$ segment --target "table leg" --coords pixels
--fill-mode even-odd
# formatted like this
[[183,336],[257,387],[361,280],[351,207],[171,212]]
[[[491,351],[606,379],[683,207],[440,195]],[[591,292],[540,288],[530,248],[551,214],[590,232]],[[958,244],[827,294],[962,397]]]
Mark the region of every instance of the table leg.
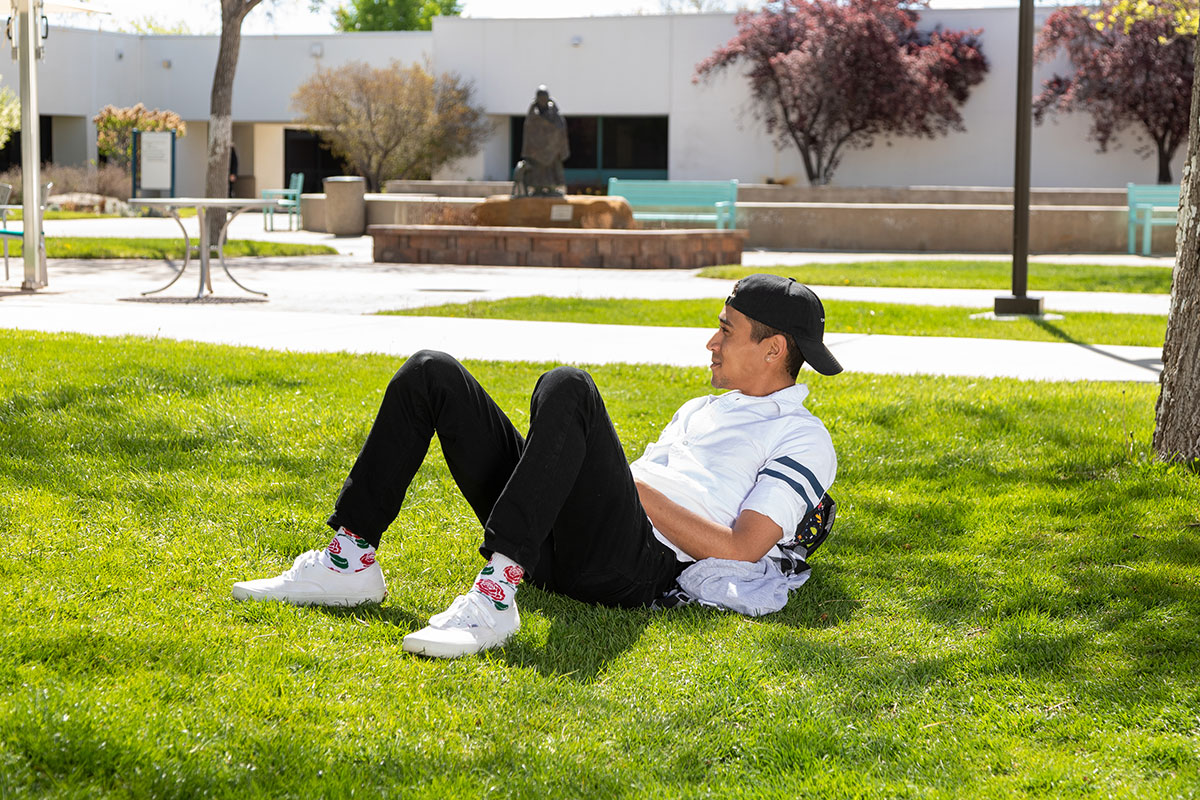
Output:
[[[182,222],[175,209],[168,209],[168,211],[180,227],[184,238],[185,245],[184,258],[183,263],[174,277],[165,285],[157,289],[149,290],[141,293],[142,296],[157,293],[165,290],[174,284],[184,273],[188,265],[190,258],[190,238]],[[7,241],[5,245],[7,248]]]
[[230,272],[225,262],[223,249],[226,240],[229,227],[233,220],[247,208],[239,208],[229,215],[221,229],[218,241],[217,251],[220,263],[225,273],[234,283],[245,291],[263,296],[268,296],[266,292],[257,291],[249,288],[240,283]]
[[199,254],[200,270],[200,280],[197,298],[204,298],[207,285],[208,293],[212,293],[209,256],[210,240],[206,217],[206,209],[199,204],[196,208],[200,234]]

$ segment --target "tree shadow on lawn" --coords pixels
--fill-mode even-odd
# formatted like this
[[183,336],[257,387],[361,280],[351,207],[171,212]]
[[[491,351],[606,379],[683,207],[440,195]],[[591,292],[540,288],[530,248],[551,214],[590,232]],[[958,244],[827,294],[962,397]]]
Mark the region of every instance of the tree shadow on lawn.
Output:
[[[514,666],[533,669],[543,675],[564,677],[587,684],[605,672],[609,665],[636,647],[648,628],[660,622],[687,626],[689,633],[702,637],[724,624],[725,617],[736,613],[692,606],[666,610],[624,609],[589,604],[530,586],[521,588],[520,605],[528,626],[538,631],[538,623],[529,624],[537,615],[549,622],[544,641],[533,643],[519,636],[497,653],[499,658]],[[761,622],[794,630],[827,628],[847,622],[862,603],[849,595],[834,566],[814,575],[803,587],[791,593],[787,606],[782,611],[755,618]],[[390,605],[367,605],[352,609],[314,607],[315,611],[340,619],[374,620],[408,633],[427,625],[427,615]]]
[[[662,624],[685,628],[688,634],[702,638],[724,625],[726,618],[736,612],[690,606],[667,609],[621,609],[588,604],[549,592],[528,588],[521,592],[521,609],[539,614],[551,622],[544,644],[531,645],[519,640],[504,647],[503,658],[513,665],[532,668],[543,674],[568,677],[582,683],[590,682],[605,671],[608,665],[636,646],[649,627]],[[814,576],[802,587],[792,592],[786,607],[778,612],[757,617],[754,621],[795,630],[832,627],[847,621],[861,604],[848,594],[834,567]]]
[[[583,683],[591,681],[612,662],[635,645],[656,613],[643,609],[618,609],[586,604],[530,586],[521,588],[519,603],[527,628],[533,615],[541,615],[550,621],[549,631],[544,643],[532,644],[523,641],[520,635],[497,652],[498,658],[514,666],[532,668],[545,675],[569,677]],[[314,611],[342,620],[358,619],[383,623],[405,633],[422,629],[428,622],[428,615],[392,605],[369,604],[355,608],[313,607]]]
[[1031,316],[1033,323],[1051,335],[1067,343],[1073,344],[1091,352],[1127,364],[1144,369],[1155,374],[1161,372],[1162,365],[1158,358],[1142,359],[1129,359],[1104,350],[1096,346],[1082,341],[1073,337],[1059,327],[1046,320]]

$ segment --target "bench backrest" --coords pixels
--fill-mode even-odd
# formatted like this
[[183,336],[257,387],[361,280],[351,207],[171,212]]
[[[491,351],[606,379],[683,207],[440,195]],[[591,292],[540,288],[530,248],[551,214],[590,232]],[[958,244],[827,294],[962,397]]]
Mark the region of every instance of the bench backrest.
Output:
[[1127,186],[1127,198],[1129,207],[1132,208],[1137,205],[1144,204],[1167,206],[1177,206],[1180,201],[1180,185],[1137,185],[1130,182]]
[[720,181],[671,181],[627,180],[609,178],[608,195],[625,197],[631,206],[692,207],[711,207],[720,202],[736,203],[738,180]]

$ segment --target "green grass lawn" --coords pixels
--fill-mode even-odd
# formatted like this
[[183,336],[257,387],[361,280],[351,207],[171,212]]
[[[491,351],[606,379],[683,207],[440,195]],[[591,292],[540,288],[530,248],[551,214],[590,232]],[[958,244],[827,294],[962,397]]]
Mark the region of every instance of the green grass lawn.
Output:
[[[1068,313],[1060,321],[1025,318],[1006,320],[971,319],[971,315],[989,310],[830,300],[825,302],[827,331],[862,333],[1008,339],[1059,342],[1064,341],[1104,344],[1162,346],[1166,327],[1166,316],[1113,314],[1093,312]],[[382,313],[416,316],[443,316],[665,326],[714,327],[722,303],[718,300],[644,300],[557,298],[541,296],[434,306]]]
[[[81,211],[72,211],[56,209],[48,209],[43,213],[43,218],[49,220],[103,219],[119,219],[123,216],[119,214],[109,214]],[[6,213],[6,220],[11,221],[19,221],[23,219],[23,210],[15,209]],[[180,218],[195,217],[196,213],[195,208],[183,208],[175,210]]]
[[[1011,285],[1011,263],[1003,261],[930,260],[911,260],[748,268],[737,266],[710,267],[700,271],[702,277],[734,280],[756,272],[766,272],[793,277],[807,284],[906,287],[1008,289]],[[1091,291],[1145,293],[1170,293],[1171,269],[1167,267],[1038,263],[1029,263],[1028,287],[1030,291]]]
[[[814,575],[780,613],[756,619],[697,609],[661,612],[597,609],[527,587],[520,592],[524,628],[503,651],[449,663],[405,656],[399,641],[466,587],[478,568],[479,527],[435,452],[380,552],[392,595],[383,605],[342,612],[232,602],[232,582],[276,573],[330,534],[322,525],[398,360],[340,355],[299,355],[180,343],[0,331],[0,531],[8,547],[0,566],[0,791],[4,798],[145,797],[603,797],[1192,797],[1200,783],[1200,487],[1196,474],[1147,459],[1157,387],[859,375],[811,376],[812,406],[828,423],[840,456],[838,528],[814,560]],[[615,366],[593,370],[629,454],[637,454],[684,399],[707,391],[706,370]],[[520,426],[540,366],[476,363],[471,366]]]
[[[97,259],[170,258],[175,259],[182,258],[184,246],[182,238],[57,237],[46,237],[47,258]],[[325,245],[318,245],[248,240],[231,240],[226,242],[224,250],[227,257],[250,256],[283,256],[336,255],[336,249]],[[21,241],[9,241],[9,257],[22,255]],[[192,246],[196,247],[199,241],[192,239]]]
[[[48,209],[43,212],[43,219],[48,220],[106,219],[114,219],[121,217],[117,214],[106,214],[90,212]],[[6,213],[6,220],[11,221],[21,221],[23,217],[23,210],[15,209]]]

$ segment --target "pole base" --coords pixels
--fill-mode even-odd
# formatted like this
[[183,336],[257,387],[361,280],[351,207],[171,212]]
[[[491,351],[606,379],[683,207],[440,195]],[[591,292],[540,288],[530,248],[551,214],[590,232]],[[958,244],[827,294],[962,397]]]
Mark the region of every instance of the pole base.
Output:
[[994,304],[994,314],[999,315],[1043,315],[1043,301],[1041,297],[1016,296],[1010,295],[997,297]]

